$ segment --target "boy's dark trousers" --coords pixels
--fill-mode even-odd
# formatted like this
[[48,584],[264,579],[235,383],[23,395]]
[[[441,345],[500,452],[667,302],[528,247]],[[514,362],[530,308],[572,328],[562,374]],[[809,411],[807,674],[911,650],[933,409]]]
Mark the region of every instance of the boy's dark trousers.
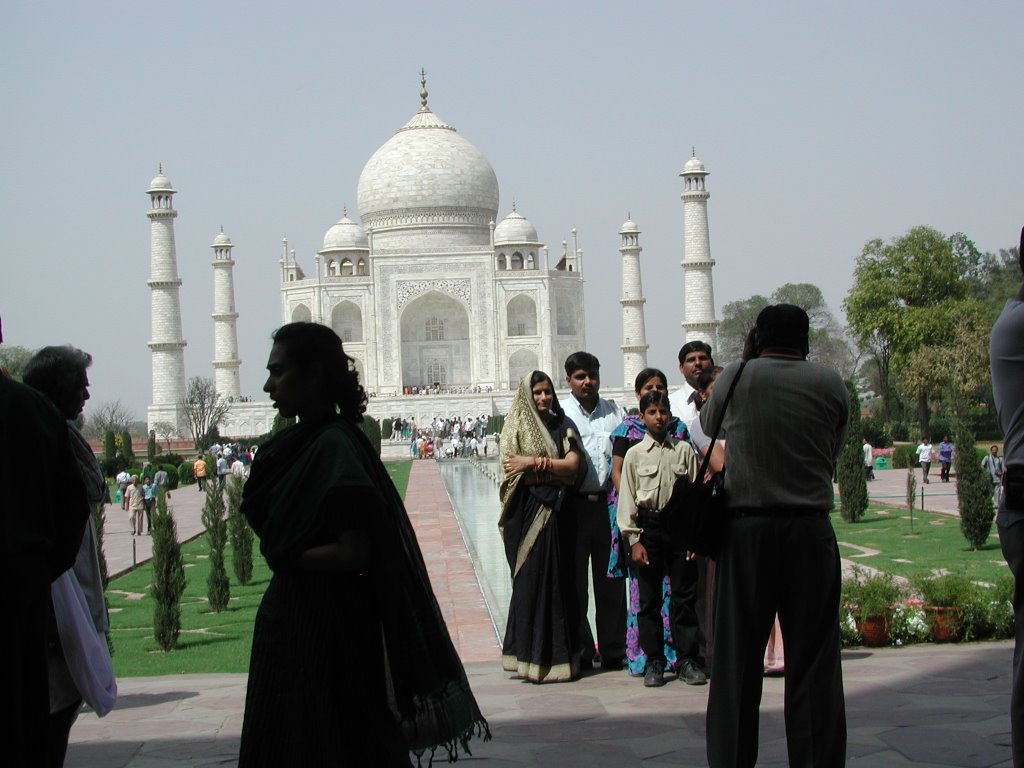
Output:
[[673,545],[665,531],[657,511],[638,509],[638,524],[643,530],[640,539],[648,554],[649,565],[638,567],[638,582],[640,605],[637,617],[640,645],[649,660],[665,661],[663,627],[661,612],[663,602],[662,585],[665,574],[669,576],[671,588],[669,615],[672,638],[677,651],[680,665],[689,659],[703,669],[704,663],[699,654],[699,645],[702,640],[696,611],[698,572],[696,560],[686,560],[686,550]]

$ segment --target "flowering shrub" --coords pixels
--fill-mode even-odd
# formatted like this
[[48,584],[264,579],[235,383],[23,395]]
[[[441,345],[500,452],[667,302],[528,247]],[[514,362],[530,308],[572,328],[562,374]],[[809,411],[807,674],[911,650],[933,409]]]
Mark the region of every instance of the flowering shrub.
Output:
[[890,624],[890,633],[892,644],[896,647],[927,641],[930,631],[920,599],[909,599],[894,607]]
[[861,640],[855,619],[850,611],[841,607],[839,619],[840,639],[840,646],[844,648],[861,645]]

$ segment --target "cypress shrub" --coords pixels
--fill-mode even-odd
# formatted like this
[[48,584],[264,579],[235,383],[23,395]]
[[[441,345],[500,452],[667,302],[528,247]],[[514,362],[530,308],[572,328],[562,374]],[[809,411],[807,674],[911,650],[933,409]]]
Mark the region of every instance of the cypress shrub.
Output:
[[373,418],[364,414],[362,418],[361,429],[375,449],[377,455],[379,456],[381,451],[381,441],[382,437],[381,428],[377,421]]
[[[174,490],[178,487],[179,481],[179,475],[178,466],[171,464],[161,464],[156,467],[168,473],[168,486],[167,490]],[[154,476],[156,470],[154,468]]]
[[180,545],[177,539],[176,525],[172,513],[167,506],[165,494],[161,489],[158,495],[152,522],[153,574],[153,595],[155,603],[154,618],[154,637],[163,651],[170,651],[176,647],[181,625],[180,600],[186,586],[184,566]]
[[393,432],[393,419],[389,418],[382,419],[381,428],[381,435],[382,439],[391,439]]
[[992,528],[994,513],[990,482],[987,472],[981,467],[976,454],[971,448],[974,444],[974,435],[966,423],[961,421],[957,431],[956,442],[957,446],[965,446],[966,450],[958,451],[955,461],[955,467],[957,478],[957,492],[961,531],[971,548],[977,550],[986,543]]
[[848,381],[847,385],[850,401],[850,418],[846,442],[840,454],[837,469],[837,476],[840,499],[840,512],[843,519],[849,522],[855,522],[867,511],[868,497],[863,457],[862,431],[860,421],[860,405],[859,398],[852,383]]
[[892,455],[892,467],[896,469],[907,468],[912,469],[918,467],[918,462],[915,445],[896,445]]
[[178,479],[179,485],[191,485],[196,482],[193,465],[188,462],[182,462],[177,468],[175,473]]
[[135,462],[135,457],[133,451],[132,440],[130,432],[126,430],[121,432],[121,453],[128,465],[133,465]]
[[116,459],[116,439],[113,431],[108,429],[104,431],[103,440],[103,447],[104,461],[106,462],[113,463]]
[[147,441],[147,458],[150,463],[155,463],[155,459],[157,454],[157,447],[156,434],[154,430],[150,430]]
[[917,496],[916,487],[917,485],[916,474],[913,466],[907,468],[906,489],[906,501],[909,509],[912,511],[915,505]]
[[244,480],[237,477],[230,477],[227,483],[227,511],[229,532],[233,555],[233,571],[238,582],[242,585],[248,585],[252,579],[253,567],[253,532],[240,509]]
[[202,516],[202,522],[206,528],[210,550],[210,570],[207,581],[207,594],[211,610],[219,613],[227,608],[230,596],[230,586],[224,562],[224,553],[227,537],[227,525],[223,498],[218,489],[207,490]]

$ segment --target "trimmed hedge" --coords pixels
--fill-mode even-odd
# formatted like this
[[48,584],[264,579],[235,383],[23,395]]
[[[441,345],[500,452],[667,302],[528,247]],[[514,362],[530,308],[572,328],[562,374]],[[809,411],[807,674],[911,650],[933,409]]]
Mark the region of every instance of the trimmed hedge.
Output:
[[917,453],[916,454],[917,447],[914,445],[896,445],[892,455],[892,467],[896,469],[903,469],[918,466]]

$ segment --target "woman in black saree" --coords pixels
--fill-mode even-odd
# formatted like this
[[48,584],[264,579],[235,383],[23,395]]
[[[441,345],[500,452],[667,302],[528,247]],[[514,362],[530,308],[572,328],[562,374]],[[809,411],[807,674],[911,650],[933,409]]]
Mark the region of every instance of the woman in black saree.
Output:
[[575,483],[580,466],[580,444],[576,430],[559,405],[550,376],[536,370],[522,380],[505,421],[500,442],[504,478],[499,488],[502,510],[499,524],[513,581],[513,587],[502,651],[503,669],[534,683],[568,681],[579,677],[582,649],[577,634],[578,621],[573,576],[574,520],[561,509],[565,488]]
[[467,752],[471,736],[490,737],[434,597],[420,550],[402,502],[375,450],[359,428],[367,399],[339,337],[324,325],[298,322],[283,326],[274,335],[265,388],[283,417],[299,417],[299,423],[274,435],[259,450],[244,488],[242,510],[260,538],[260,549],[274,573],[256,617],[238,766],[410,766],[409,750],[419,755],[442,747],[450,758]]

